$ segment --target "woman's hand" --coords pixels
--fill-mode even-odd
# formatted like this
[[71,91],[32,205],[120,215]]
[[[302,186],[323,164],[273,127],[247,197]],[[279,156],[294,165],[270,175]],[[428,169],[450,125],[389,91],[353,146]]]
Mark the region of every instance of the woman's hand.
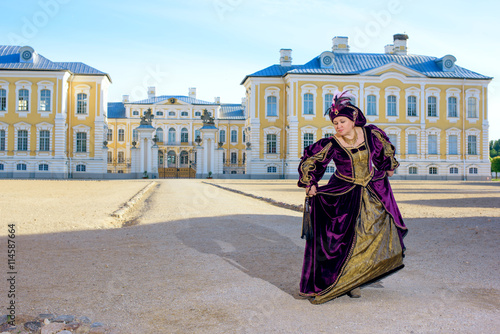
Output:
[[314,196],[315,194],[316,196],[317,190],[315,185],[310,186],[312,187],[307,187],[306,190],[306,195],[310,197]]
[[394,171],[388,171],[386,172],[388,176],[388,177],[392,177],[394,175]]

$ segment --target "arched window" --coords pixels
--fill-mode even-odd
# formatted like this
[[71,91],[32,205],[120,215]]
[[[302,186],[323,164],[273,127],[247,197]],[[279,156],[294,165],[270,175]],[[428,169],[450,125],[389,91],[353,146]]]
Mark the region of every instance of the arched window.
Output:
[[377,109],[376,100],[376,96],[374,95],[368,95],[367,98],[367,115],[377,115]]
[[476,167],[470,167],[469,170],[469,174],[478,174],[478,168]]
[[134,128],[132,132],[133,137],[133,141],[136,141],[137,143],[138,139],[138,133],[136,128]]
[[4,111],[7,110],[7,93],[5,89],[0,89],[0,111]]
[[418,116],[417,115],[417,100],[416,96],[408,96],[407,101],[407,116],[414,117]]
[[183,165],[188,165],[189,163],[188,152],[186,151],[181,151],[180,156],[180,164]]
[[429,174],[433,175],[437,175],[437,167],[430,167],[429,170]]
[[267,173],[277,173],[277,169],[276,166],[271,166],[267,167]]
[[107,140],[108,142],[112,142],[113,140],[113,129],[109,128],[108,127],[107,134]]
[[44,111],[50,111],[51,101],[51,91],[47,89],[43,89],[40,93],[40,103],[39,110]]
[[167,157],[167,161],[168,167],[176,167],[176,155],[175,151],[172,150],[168,152]]
[[125,160],[124,153],[125,152],[121,151],[119,152],[118,153],[118,163],[124,163]]
[[156,130],[156,134],[158,141],[159,142],[163,142],[164,140],[163,129],[161,128],[157,128]]
[[387,96],[387,116],[397,116],[397,100],[396,96],[392,95],[388,95],[390,96]]
[[413,167],[409,167],[409,173],[410,175],[414,175],[418,174],[418,170],[416,166],[415,168],[413,165]]
[[40,171],[48,171],[49,169],[49,168],[48,164],[39,164],[38,169]]
[[267,99],[267,116],[277,116],[277,98],[274,96],[268,96]]
[[458,117],[457,108],[457,101],[456,97],[449,97],[448,100],[448,117]]
[[158,153],[158,162],[159,166],[161,166],[162,167],[164,163],[164,156],[163,151],[159,150]]
[[18,110],[21,111],[28,111],[29,109],[29,91],[26,89],[20,89],[18,94]]
[[458,174],[458,167],[450,167],[450,174]]
[[237,164],[237,153],[235,152],[231,152],[231,164]]
[[176,140],[176,130],[174,128],[170,128],[168,132],[168,143],[170,144],[174,144]]
[[238,137],[237,134],[237,130],[231,130],[231,141],[232,143],[236,143],[238,141],[237,138]]
[[219,142],[225,143],[226,141],[226,131],[224,130],[220,130],[219,133]]
[[77,114],[86,114],[87,112],[87,94],[83,93],[79,93],[78,95],[77,93]]
[[80,164],[79,163],[76,167],[76,171],[79,172],[86,172],[86,165]]
[[113,151],[108,151],[107,156],[107,161],[108,163],[112,163],[113,161]]
[[23,163],[20,163],[16,165],[16,170],[21,171],[26,171],[27,169],[27,165]]
[[181,131],[181,142],[183,143],[187,143],[189,138],[188,137],[188,130],[186,128],[182,128]]
[[314,105],[313,101],[314,97],[313,94],[309,93],[305,93],[307,94],[304,94],[304,106],[303,104],[304,110],[304,114],[309,115],[313,115],[314,113]]

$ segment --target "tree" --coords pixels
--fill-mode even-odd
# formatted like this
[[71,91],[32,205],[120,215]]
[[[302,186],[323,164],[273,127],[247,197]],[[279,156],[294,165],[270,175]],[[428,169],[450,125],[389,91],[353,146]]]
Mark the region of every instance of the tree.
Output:
[[494,158],[495,157],[500,156],[500,139],[498,140],[492,140],[489,142],[490,154],[490,158]]
[[498,179],[498,175],[497,173],[500,172],[500,156],[498,156],[491,159],[491,171],[496,173],[496,179],[497,177]]

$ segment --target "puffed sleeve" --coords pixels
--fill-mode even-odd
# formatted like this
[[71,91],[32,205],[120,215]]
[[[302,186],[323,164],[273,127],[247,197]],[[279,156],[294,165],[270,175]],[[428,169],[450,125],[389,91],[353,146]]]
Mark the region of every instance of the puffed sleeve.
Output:
[[372,140],[373,140],[375,150],[373,158],[373,163],[377,170],[386,171],[392,171],[399,167],[399,163],[395,157],[395,148],[384,131],[377,127],[373,125],[368,125],[371,129]]
[[325,172],[328,164],[332,158],[331,150],[332,144],[331,139],[327,138],[324,138],[309,146],[305,149],[298,168],[299,176],[298,187],[308,187],[313,185],[317,185],[319,180],[321,179]]

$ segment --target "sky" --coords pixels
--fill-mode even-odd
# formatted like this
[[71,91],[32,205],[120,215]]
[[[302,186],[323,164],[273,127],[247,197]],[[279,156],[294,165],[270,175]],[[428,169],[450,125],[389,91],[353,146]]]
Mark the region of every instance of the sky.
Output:
[[500,32],[500,2],[491,0],[464,1],[392,0],[377,1],[297,0],[145,0],[141,2],[124,0],[38,0],[13,1],[1,0],[0,5],[0,45],[30,45],[38,53],[53,61],[69,61],[82,62],[109,74],[112,80],[108,98],[110,102],[121,101],[123,95],[129,95],[132,101],[147,97],[147,87],[155,86],[157,95],[187,95],[190,87],[197,87],[197,98],[208,101],[220,96],[221,103],[239,103],[245,92],[240,84],[245,76],[279,62],[279,49],[292,48],[292,64],[304,64],[325,51],[331,51],[333,36],[348,36],[351,52],[383,53],[385,45],[393,43],[393,34],[408,33],[408,53],[439,57],[449,54],[455,56],[457,65],[493,78],[489,86],[489,111],[490,139],[500,139],[500,65],[496,62],[500,51],[500,44],[495,34]]

